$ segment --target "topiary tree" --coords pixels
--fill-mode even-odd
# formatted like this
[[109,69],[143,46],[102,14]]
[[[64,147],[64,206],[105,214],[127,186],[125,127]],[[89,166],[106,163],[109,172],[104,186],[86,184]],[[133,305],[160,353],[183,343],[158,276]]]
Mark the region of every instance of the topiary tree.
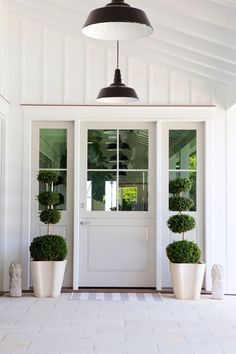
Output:
[[47,235],[41,236],[34,238],[30,246],[30,252],[31,256],[34,261],[60,261],[65,259],[67,252],[67,247],[66,242],[62,236],[56,235],[51,235],[50,230],[52,224],[56,224],[60,221],[61,213],[55,206],[60,205],[64,200],[63,196],[58,193],[53,191],[54,185],[57,185],[63,182],[57,175],[54,171],[49,171],[43,170],[38,173],[37,180],[44,185],[44,191],[40,193],[37,197],[38,201],[44,208],[40,213],[39,217],[41,222],[45,223],[47,226]]
[[183,212],[188,210],[192,207],[193,203],[192,199],[184,197],[183,193],[187,192],[192,188],[192,183],[190,179],[186,178],[177,178],[169,182],[169,192],[173,195],[169,200],[169,204],[170,210],[174,211],[178,211],[178,214],[172,216],[168,219],[167,224],[170,230],[174,233],[178,233],[182,234],[182,241],[175,241],[168,245],[166,250],[167,256],[172,263],[197,263],[201,256],[201,252],[199,247],[194,242],[185,240],[185,233],[192,230],[196,227],[196,223],[194,217],[188,214],[184,214]]

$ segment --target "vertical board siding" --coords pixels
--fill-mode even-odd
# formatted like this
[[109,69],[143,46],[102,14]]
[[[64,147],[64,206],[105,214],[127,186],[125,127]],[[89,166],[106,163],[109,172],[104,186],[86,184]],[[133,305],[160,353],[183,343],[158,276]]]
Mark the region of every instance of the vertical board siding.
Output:
[[92,46],[87,44],[86,69],[86,83],[87,87],[86,98],[86,102],[84,103],[92,104],[96,103],[96,98],[101,88],[106,86],[106,51],[97,47]]
[[22,101],[27,103],[40,102],[42,101],[42,29],[39,27],[30,23],[23,22],[22,27]]
[[[9,16],[9,39],[8,44],[9,58],[8,62],[9,72],[9,79],[15,84],[10,86],[9,98],[25,103],[70,104],[95,104],[100,89],[112,83],[116,66],[116,52],[99,47],[99,41],[91,44],[86,44],[78,39],[62,35],[47,29],[43,29],[39,24],[21,20],[16,16]],[[205,82],[195,79],[191,80],[180,74],[171,72],[166,68],[148,64],[124,55],[119,57],[123,84],[134,87],[139,97],[139,104],[166,105],[212,104],[213,88]]]
[[77,103],[82,105],[85,101],[85,89],[84,91],[85,85],[85,45],[71,38],[65,37],[65,57],[64,68],[65,72],[64,79],[65,77],[64,100],[65,103],[73,104]]
[[179,75],[180,74],[171,73],[171,94],[170,103],[174,105],[190,105],[191,103],[191,83],[190,79],[184,77]]
[[149,78],[148,65],[145,63],[129,58],[128,65],[128,85],[133,88],[134,88],[139,98],[138,104],[148,104],[149,98]]
[[64,103],[64,37],[56,33],[50,31],[44,30],[43,41],[43,69],[44,91],[44,95],[43,99],[44,103]]

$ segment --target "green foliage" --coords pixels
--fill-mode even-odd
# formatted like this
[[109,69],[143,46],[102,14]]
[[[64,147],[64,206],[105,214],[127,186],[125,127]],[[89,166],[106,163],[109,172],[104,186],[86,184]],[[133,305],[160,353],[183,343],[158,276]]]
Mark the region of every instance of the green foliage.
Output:
[[61,216],[61,212],[59,210],[55,209],[46,209],[42,211],[41,210],[40,217],[40,221],[46,224],[57,224],[60,220]]
[[58,177],[56,172],[52,171],[45,170],[41,170],[40,172],[39,170],[39,173],[37,177],[37,180],[42,183],[56,183],[58,181]]
[[179,241],[175,241],[167,246],[166,251],[167,256],[169,260],[173,263],[195,263],[199,262],[201,255],[201,251],[197,244],[191,241],[183,240]]
[[56,205],[60,204],[60,200],[59,193],[51,191],[44,191],[46,192],[42,192],[37,196],[38,200],[42,205],[47,206]]
[[176,214],[178,215],[174,215],[169,218],[167,223],[170,230],[175,233],[184,233],[191,230],[195,228],[196,224],[195,219],[191,216],[187,214]]
[[193,202],[192,199],[187,198],[178,196],[174,196],[169,199],[169,206],[170,210],[174,211],[178,211],[181,212],[187,210],[188,210],[193,206]]
[[33,240],[30,246],[30,254],[33,261],[63,261],[65,258],[67,254],[67,247],[66,242],[62,236],[56,235],[46,235],[42,236],[39,236],[33,239]]
[[184,192],[188,192],[191,188],[192,186],[192,182],[187,178],[180,178],[180,177],[170,181],[169,184],[169,191],[170,193],[176,195],[174,194],[179,194]]

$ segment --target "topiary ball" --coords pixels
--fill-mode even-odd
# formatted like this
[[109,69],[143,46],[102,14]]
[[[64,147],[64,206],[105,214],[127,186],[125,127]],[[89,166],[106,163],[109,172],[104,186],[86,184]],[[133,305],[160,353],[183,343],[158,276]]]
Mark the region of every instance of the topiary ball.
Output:
[[52,171],[45,170],[41,170],[38,175],[37,178],[38,181],[42,183],[53,183],[57,182],[58,178],[58,176],[56,172]]
[[173,263],[195,263],[199,262],[201,255],[201,251],[198,245],[192,241],[182,240],[180,241],[175,241],[167,246],[166,251],[167,256],[169,260]]
[[59,193],[51,191],[45,191],[47,192],[42,192],[37,196],[39,203],[45,206],[57,205],[60,204],[60,200]]
[[171,216],[168,220],[167,223],[167,224],[170,230],[175,233],[184,233],[191,230],[195,228],[196,224],[195,219],[191,216],[187,214],[179,214]]
[[174,196],[174,197],[169,198],[169,209],[172,211],[178,211],[180,212],[188,210],[193,206],[193,202],[192,199],[187,198],[178,196]]
[[191,180],[187,178],[182,178],[180,177],[170,181],[169,184],[169,193],[174,194],[178,194],[182,192],[188,192],[192,188],[192,184]]
[[40,214],[40,221],[46,224],[55,224],[59,222],[61,217],[61,212],[57,209],[44,209]]
[[46,235],[42,236],[39,236],[33,239],[33,240],[30,246],[30,254],[33,261],[63,261],[65,258],[67,254],[67,245],[65,240],[62,236],[56,235]]

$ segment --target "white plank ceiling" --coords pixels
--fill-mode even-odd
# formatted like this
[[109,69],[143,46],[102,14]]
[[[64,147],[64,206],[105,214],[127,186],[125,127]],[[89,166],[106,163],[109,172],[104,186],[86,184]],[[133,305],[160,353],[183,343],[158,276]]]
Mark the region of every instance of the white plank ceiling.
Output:
[[[226,87],[231,87],[236,81],[236,0],[128,0],[129,5],[143,9],[147,14],[154,28],[154,33],[150,37],[130,42],[122,42],[121,49],[124,54],[142,60],[148,63],[158,65],[158,63],[184,71],[188,76],[197,75],[204,79],[213,81]],[[71,35],[78,36],[85,42],[95,42],[81,35],[81,29],[89,12],[95,8],[104,6],[108,1],[103,0],[4,0],[1,2],[7,7],[27,17],[33,18],[42,23],[46,23],[55,26]],[[114,43],[97,41],[97,45],[115,50]]]

